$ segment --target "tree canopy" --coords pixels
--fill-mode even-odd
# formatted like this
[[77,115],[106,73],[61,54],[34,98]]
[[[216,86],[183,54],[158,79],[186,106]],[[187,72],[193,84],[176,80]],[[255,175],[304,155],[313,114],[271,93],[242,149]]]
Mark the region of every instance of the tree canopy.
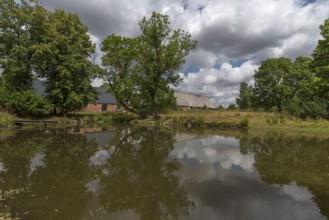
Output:
[[[41,77],[46,79],[46,90],[49,101],[65,115],[68,111],[81,109],[89,100],[95,96],[91,86],[91,81],[94,68],[89,59],[95,47],[91,42],[88,32],[88,28],[81,23],[77,14],[67,13],[63,9],[58,9],[52,12],[47,10],[43,7],[33,0],[23,0],[19,1],[9,0],[3,0],[0,4],[0,66],[4,80],[4,86],[8,92],[20,92],[32,95],[26,90],[32,90],[32,80],[37,77]],[[36,97],[34,93],[32,96]]]
[[236,98],[236,102],[237,106],[241,109],[248,109],[252,107],[252,86],[249,86],[246,82],[242,82],[240,85],[240,91],[239,96],[240,97]]
[[93,98],[91,83],[94,67],[89,59],[94,51],[95,46],[93,45],[87,32],[88,28],[81,23],[77,14],[67,13],[63,9],[59,9],[49,14],[48,20],[51,25],[46,37],[45,43],[39,44],[36,52],[34,56],[35,69],[39,76],[47,78],[46,90],[49,100],[65,114],[69,111],[81,109],[85,105]]
[[321,34],[323,38],[319,40],[317,46],[314,51],[312,55],[314,60],[312,65],[313,69],[318,77],[322,80],[321,91],[322,97],[327,98],[329,98],[329,18],[324,21],[324,24],[320,25]]
[[281,57],[283,58],[274,58],[263,61],[260,67],[255,73],[254,77],[255,81],[254,89],[254,93],[258,98],[258,102],[260,106],[266,109],[270,109],[275,106],[280,111],[282,111],[283,103],[286,99],[291,98],[293,95],[292,86],[293,80],[289,80],[294,70],[293,65],[289,59]]
[[19,5],[13,0],[3,0],[0,4],[0,10],[1,14],[0,19],[0,64],[3,69],[2,73],[7,83],[7,89],[12,91],[19,90],[25,90],[31,88],[33,76],[32,73],[32,66],[31,62],[33,54],[33,50],[39,36],[42,36],[42,27],[37,28],[36,26],[41,24],[42,20],[39,15],[45,12],[41,6],[32,6],[26,1],[21,1]]
[[143,18],[139,23],[141,31],[141,35],[134,38],[130,38],[113,35],[108,36],[102,43],[105,54],[103,58],[103,65],[107,67],[105,77],[106,82],[108,83],[111,90],[116,96],[119,102],[128,110],[143,116],[149,115],[153,117],[157,116],[158,111],[170,107],[174,99],[173,93],[168,84],[177,85],[181,79],[177,73],[184,63],[184,59],[192,49],[196,47],[196,41],[191,40],[191,35],[180,29],[172,31],[170,27],[169,17],[155,12],[154,11],[150,19]]

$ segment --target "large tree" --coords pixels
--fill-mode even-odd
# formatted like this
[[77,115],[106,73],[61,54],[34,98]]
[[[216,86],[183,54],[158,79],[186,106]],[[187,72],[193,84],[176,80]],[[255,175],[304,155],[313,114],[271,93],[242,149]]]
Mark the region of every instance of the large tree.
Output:
[[321,78],[322,84],[322,92],[321,90],[322,97],[327,98],[329,97],[329,19],[326,19],[324,23],[325,24],[320,25],[321,34],[323,38],[318,41],[318,44],[314,51],[312,55],[314,59],[312,66],[317,76]]
[[34,53],[35,45],[37,45],[45,34],[46,28],[44,27],[46,23],[46,10],[41,6],[33,4],[33,0],[27,1],[1,0],[0,5],[0,67],[4,69],[2,73],[6,81],[7,90],[18,91],[26,90],[31,88],[33,76],[32,71],[32,57]]
[[248,85],[246,82],[242,82],[240,85],[240,91],[239,96],[240,97],[236,98],[236,102],[237,106],[241,109],[250,109],[252,106],[252,86]]
[[314,75],[310,68],[312,61],[312,59],[308,57],[297,57],[295,61],[291,62],[288,58],[274,58],[264,61],[254,75],[255,83],[252,93],[253,98],[253,107],[258,108],[263,108],[267,110],[271,110],[276,107],[278,111],[285,110],[294,115],[304,117],[314,117],[325,116],[326,114],[323,107],[323,100],[318,99],[318,87],[320,79]]
[[47,78],[46,87],[46,92],[51,102],[60,110],[62,114],[66,115],[69,111],[81,109],[87,102],[93,98],[94,94],[91,85],[91,81],[94,67],[89,58],[94,51],[95,46],[93,45],[87,32],[88,28],[81,23],[77,14],[67,13],[61,8],[50,13],[48,17],[49,26],[48,32],[44,39],[44,42],[40,44],[36,47],[36,51],[33,57],[34,65],[35,69],[39,76]]
[[169,87],[169,84],[176,85],[180,82],[180,78],[177,72],[182,66],[184,59],[188,54],[196,45],[196,41],[191,40],[191,35],[179,29],[172,31],[170,27],[169,17],[168,16],[153,12],[150,19],[143,18],[139,23],[141,31],[141,35],[135,38],[129,38],[112,35],[108,37],[104,40],[102,49],[105,53],[103,60],[103,65],[107,67],[106,70],[105,79],[113,93],[115,94],[119,102],[128,110],[143,116],[149,115],[153,117],[157,116],[158,111],[170,107],[169,103],[173,103],[174,96],[172,91]]
[[282,111],[283,103],[287,98],[292,96],[293,92],[293,88],[288,81],[289,78],[293,72],[294,68],[292,62],[287,58],[280,57],[282,58],[274,58],[263,61],[260,67],[255,73],[254,77],[255,81],[254,88],[254,93],[257,98],[259,107],[264,108],[268,110],[274,108],[272,107],[277,107],[278,111]]

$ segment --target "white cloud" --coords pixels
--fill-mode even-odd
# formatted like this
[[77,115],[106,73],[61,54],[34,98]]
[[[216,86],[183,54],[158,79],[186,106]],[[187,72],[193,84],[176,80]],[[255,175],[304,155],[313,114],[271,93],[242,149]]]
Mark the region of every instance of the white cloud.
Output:
[[181,74],[181,76],[183,79],[182,83],[176,88],[176,90],[188,92],[209,96],[216,105],[222,104],[226,106],[230,103],[235,102],[235,98],[239,95],[239,87],[241,82],[246,82],[251,83],[255,71],[259,66],[250,60],[245,62],[239,67],[233,67],[230,63],[225,63],[218,69],[213,68],[203,69],[196,73],[188,73],[187,75]]
[[[99,42],[112,33],[119,35],[132,36],[138,35],[139,31],[138,23],[144,16],[149,17],[154,10],[169,15],[173,29],[180,28],[190,32],[193,38],[198,41],[198,48],[187,57],[186,66],[193,66],[201,71],[184,76],[184,83],[180,86],[181,90],[209,95],[219,104],[227,104],[235,99],[235,95],[241,81],[249,81],[253,73],[252,69],[263,60],[272,57],[288,57],[293,59],[298,56],[310,56],[320,37],[319,25],[323,23],[329,16],[329,7],[328,0],[319,0],[309,4],[304,0],[251,0],[247,1],[235,0],[161,0],[157,1],[147,0],[74,0],[70,1],[62,0],[42,0],[43,4],[50,9],[62,7],[68,11],[78,13],[83,23],[89,27],[91,36]],[[227,64],[239,60],[247,61],[237,68],[231,67]],[[251,66],[250,71],[246,69],[246,63]],[[219,70],[212,68],[215,66],[222,66]],[[97,55],[102,55],[98,50]],[[197,83],[196,79],[202,81]]]

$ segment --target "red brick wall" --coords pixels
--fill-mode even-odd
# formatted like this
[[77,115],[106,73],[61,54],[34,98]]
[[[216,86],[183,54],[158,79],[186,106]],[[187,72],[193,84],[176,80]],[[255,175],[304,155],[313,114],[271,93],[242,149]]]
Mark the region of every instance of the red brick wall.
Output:
[[107,112],[116,112],[117,110],[117,105],[115,104],[108,104],[107,107]]
[[[91,112],[102,112],[102,105],[104,104],[93,104],[89,103],[85,109],[84,110],[84,111]],[[117,110],[117,105],[115,104],[107,104],[107,112],[116,112]]]

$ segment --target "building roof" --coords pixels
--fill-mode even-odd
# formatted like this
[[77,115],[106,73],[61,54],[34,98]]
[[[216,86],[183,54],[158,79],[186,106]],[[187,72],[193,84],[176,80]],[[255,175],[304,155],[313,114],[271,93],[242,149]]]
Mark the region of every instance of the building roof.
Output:
[[117,104],[117,102],[115,98],[111,93],[107,92],[107,89],[105,88],[98,87],[94,87],[94,88],[97,92],[99,95],[97,100],[95,101],[99,104]]
[[212,109],[216,108],[215,106],[208,97],[205,96],[188,93],[179,92],[175,91],[174,96],[176,97],[176,101],[178,106],[190,107],[194,107],[201,108],[206,106],[208,108]]

